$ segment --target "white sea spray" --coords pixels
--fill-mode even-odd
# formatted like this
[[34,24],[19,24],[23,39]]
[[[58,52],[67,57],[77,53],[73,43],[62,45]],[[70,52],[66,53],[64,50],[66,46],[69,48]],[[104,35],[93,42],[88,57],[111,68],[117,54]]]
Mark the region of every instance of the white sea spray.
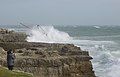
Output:
[[45,42],[50,43],[53,42],[51,43],[60,42],[64,42],[70,40],[71,38],[68,33],[61,31],[60,31],[56,29],[52,26],[37,26],[39,27],[36,26],[34,27],[32,28],[34,29],[29,30],[29,36],[27,37],[27,41],[32,42]]

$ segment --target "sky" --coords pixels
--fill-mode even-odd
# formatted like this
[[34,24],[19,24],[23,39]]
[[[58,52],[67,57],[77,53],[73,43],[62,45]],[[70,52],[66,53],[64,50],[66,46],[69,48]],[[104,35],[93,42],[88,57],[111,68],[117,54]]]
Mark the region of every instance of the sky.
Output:
[[120,0],[0,0],[0,24],[4,24],[3,25],[7,24],[11,25],[20,23],[21,22],[31,24],[48,24],[65,25],[120,25]]

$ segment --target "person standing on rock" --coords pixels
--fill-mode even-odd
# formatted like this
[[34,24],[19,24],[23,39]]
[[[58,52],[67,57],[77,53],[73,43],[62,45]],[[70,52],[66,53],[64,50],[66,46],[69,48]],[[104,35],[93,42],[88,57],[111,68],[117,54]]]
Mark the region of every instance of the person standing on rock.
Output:
[[8,69],[12,71],[14,66],[14,64],[15,54],[14,54],[12,49],[11,48],[8,52],[7,50],[7,63]]

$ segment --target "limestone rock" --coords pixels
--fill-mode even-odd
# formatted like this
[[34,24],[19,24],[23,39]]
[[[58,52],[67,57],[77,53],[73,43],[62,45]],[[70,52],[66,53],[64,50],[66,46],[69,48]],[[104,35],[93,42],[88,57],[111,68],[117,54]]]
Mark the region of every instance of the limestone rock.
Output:
[[[43,43],[25,42],[13,42],[15,43],[7,42],[1,42],[0,45],[4,47],[2,48],[6,48],[3,46],[8,46],[7,49],[12,46],[14,46],[16,56],[15,65],[15,69],[31,73],[36,77],[45,77],[49,76],[54,77],[95,77],[94,71],[93,70],[91,61],[92,57],[90,57],[88,52],[87,51],[83,51],[78,47],[77,47],[72,44],[58,44],[52,43],[54,44],[47,43]],[[2,65],[5,66],[5,62],[3,59]]]
[[89,61],[93,58],[90,56],[89,55],[88,51],[84,51],[79,48],[81,47],[78,47],[72,44],[68,44],[50,43],[43,43],[31,42],[27,42],[25,41],[26,37],[26,35],[19,33],[21,34],[14,32],[9,32],[8,30],[4,30],[0,29],[0,65],[5,66],[6,66],[6,51],[10,49],[10,48],[15,50],[16,59],[15,60],[15,69],[20,70],[26,72],[33,73],[34,77],[95,77],[94,71],[93,70],[91,61]]

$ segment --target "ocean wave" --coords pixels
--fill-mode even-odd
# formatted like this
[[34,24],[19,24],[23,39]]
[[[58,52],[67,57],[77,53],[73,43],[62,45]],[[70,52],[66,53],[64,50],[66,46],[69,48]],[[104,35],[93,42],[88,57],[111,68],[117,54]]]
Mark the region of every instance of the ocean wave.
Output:
[[27,37],[27,41],[32,42],[46,42],[49,43],[47,42],[51,43],[50,42],[54,43],[58,42],[58,43],[67,41],[71,39],[71,38],[68,33],[61,31],[60,31],[56,29],[52,26],[36,26],[34,27],[30,30],[27,32],[30,36]]

